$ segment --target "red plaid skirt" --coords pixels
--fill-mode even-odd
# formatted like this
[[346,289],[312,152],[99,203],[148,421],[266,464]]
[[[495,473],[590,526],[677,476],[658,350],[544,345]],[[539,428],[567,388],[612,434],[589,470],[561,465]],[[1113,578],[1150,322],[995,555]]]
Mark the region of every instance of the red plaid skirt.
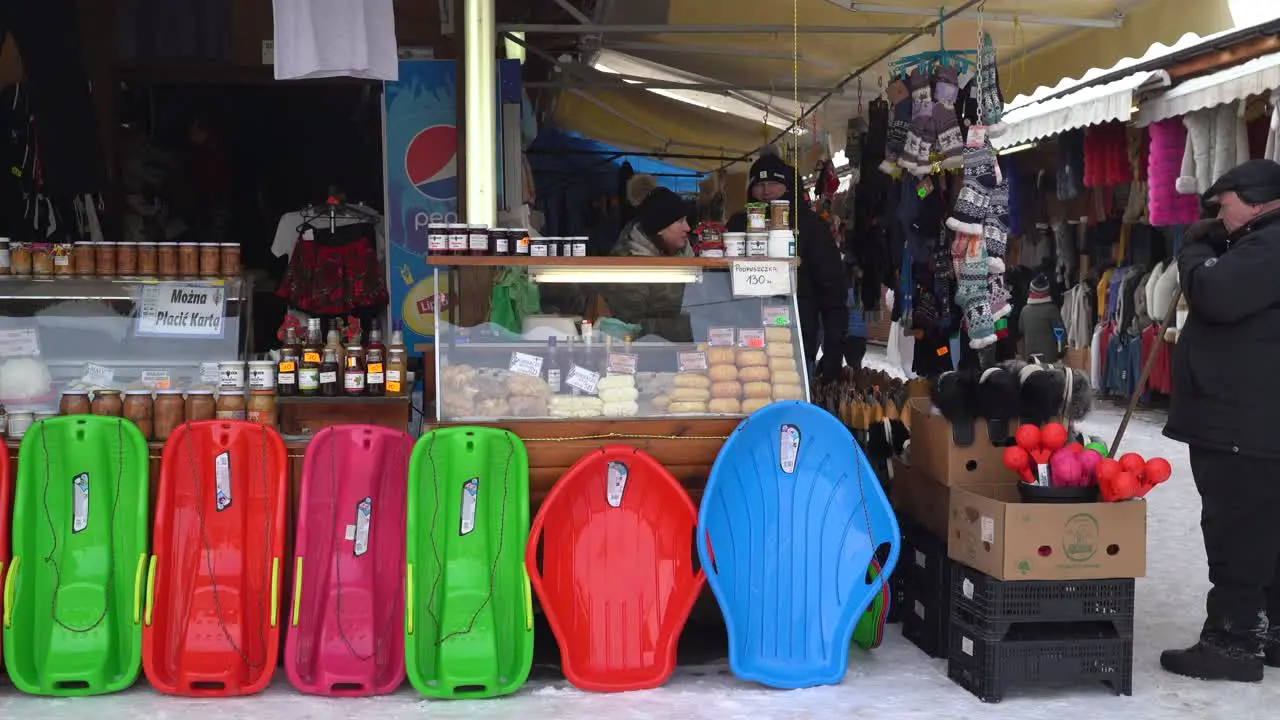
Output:
[[314,230],[315,240],[300,239],[293,251],[288,269],[276,293],[292,306],[314,315],[342,315],[367,307],[383,308],[389,300],[382,263],[378,260],[373,238],[373,228],[365,223],[338,228],[331,234],[327,228]]

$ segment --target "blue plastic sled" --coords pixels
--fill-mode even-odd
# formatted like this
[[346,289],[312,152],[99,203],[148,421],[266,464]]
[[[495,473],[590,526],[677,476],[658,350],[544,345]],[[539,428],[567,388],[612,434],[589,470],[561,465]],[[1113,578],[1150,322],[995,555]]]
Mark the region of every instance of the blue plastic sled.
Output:
[[[896,518],[866,457],[841,421],[818,406],[789,400],[772,404],[747,417],[727,439],[713,466],[700,506],[697,542],[700,559],[728,626],[730,669],[741,679],[785,689],[840,683],[846,673],[850,640],[858,621],[890,576],[898,559],[900,533]],[[886,542],[891,547],[881,572],[871,580],[868,571],[878,546]]]

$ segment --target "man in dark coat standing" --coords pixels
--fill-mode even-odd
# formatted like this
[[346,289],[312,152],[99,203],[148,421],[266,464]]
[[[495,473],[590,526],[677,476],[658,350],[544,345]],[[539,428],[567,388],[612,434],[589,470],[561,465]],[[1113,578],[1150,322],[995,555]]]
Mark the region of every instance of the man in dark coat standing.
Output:
[[[764,154],[750,167],[748,193],[750,202],[766,202],[782,199],[789,200],[791,209],[790,220],[797,233],[797,253],[800,263],[797,273],[797,302],[800,316],[799,322],[807,365],[813,371],[821,337],[822,359],[816,370],[817,376],[837,378],[843,363],[843,342],[848,328],[848,309],[846,305],[848,285],[840,252],[826,223],[804,201],[798,201],[795,188],[797,171],[774,154]],[[731,217],[726,226],[729,232],[745,232],[747,228],[746,212],[741,212]]]
[[1198,222],[1187,230],[1178,262],[1180,285],[1189,313],[1173,354],[1173,393],[1165,435],[1188,444],[1194,481],[1202,500],[1201,522],[1211,583],[1200,641],[1188,649],[1163,652],[1160,665],[1169,672],[1196,678],[1256,682],[1262,679],[1264,665],[1280,668],[1280,434],[1280,378],[1275,371],[1280,360],[1280,163],[1254,159],[1224,174],[1204,195],[1204,201],[1216,207],[1216,218]]

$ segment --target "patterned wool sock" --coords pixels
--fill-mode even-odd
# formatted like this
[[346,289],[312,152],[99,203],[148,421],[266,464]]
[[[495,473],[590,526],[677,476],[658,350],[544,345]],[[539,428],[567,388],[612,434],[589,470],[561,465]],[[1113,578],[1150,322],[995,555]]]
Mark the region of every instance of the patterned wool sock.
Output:
[[980,122],[987,126],[989,136],[997,137],[1004,133],[1007,127],[1002,121],[1004,101],[999,84],[999,77],[995,46],[989,33],[984,32],[980,39],[978,55]]
[[976,350],[990,346],[996,342],[988,281],[989,273],[984,243],[980,235],[961,235],[965,248],[957,279],[956,303],[963,309],[970,339],[970,347]]
[[995,185],[995,154],[988,144],[981,147],[966,147],[964,151],[964,179],[962,187],[953,206],[952,212],[946,222],[948,227],[955,231],[981,237],[985,220],[990,211],[991,199],[991,190]]
[[889,127],[885,159],[880,165],[880,169],[887,174],[895,174],[901,166],[911,120],[911,100],[908,96],[893,105],[892,116]]
[[991,310],[993,319],[998,321],[1011,315],[1011,295],[1004,282],[1003,275],[998,273],[991,273],[988,277],[988,290],[991,301]]

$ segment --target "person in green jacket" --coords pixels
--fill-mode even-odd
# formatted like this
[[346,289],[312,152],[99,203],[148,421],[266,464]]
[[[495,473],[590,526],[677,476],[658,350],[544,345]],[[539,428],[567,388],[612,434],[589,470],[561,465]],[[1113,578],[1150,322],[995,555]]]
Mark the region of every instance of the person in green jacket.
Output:
[[1062,327],[1061,311],[1052,301],[1048,279],[1043,275],[1039,275],[1031,282],[1027,303],[1020,312],[1018,325],[1022,338],[1024,359],[1031,360],[1037,358],[1043,362],[1050,363],[1058,361],[1061,355],[1060,344],[1055,330]]
[[[618,242],[611,254],[615,256],[636,257],[692,257],[693,253],[688,240],[690,229],[687,219],[688,206],[677,194],[665,188],[659,187],[649,192],[637,209],[637,217],[623,228]],[[679,283],[628,283],[603,285],[603,293],[613,316],[621,321],[642,326],[641,335],[657,335],[671,342],[693,342],[690,318],[682,309],[685,286]]]

